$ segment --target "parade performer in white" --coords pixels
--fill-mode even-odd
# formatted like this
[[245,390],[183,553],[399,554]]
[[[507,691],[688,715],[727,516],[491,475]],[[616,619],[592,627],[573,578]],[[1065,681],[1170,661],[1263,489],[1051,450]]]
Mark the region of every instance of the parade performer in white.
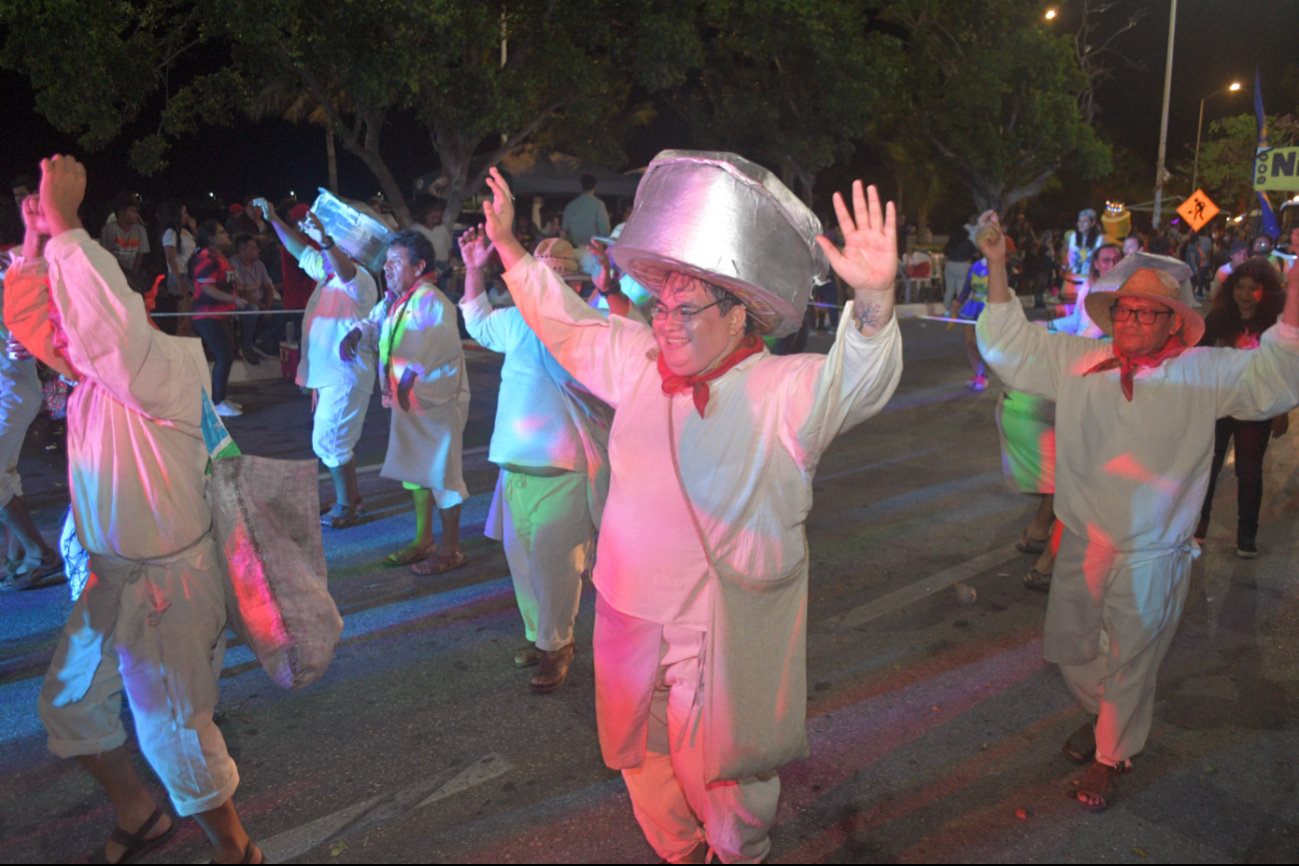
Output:
[[[470,402],[470,388],[454,307],[437,286],[432,247],[421,233],[409,231],[396,234],[389,243],[384,268],[388,292],[366,319],[349,332],[340,345],[340,359],[346,363],[363,364],[378,351],[384,405],[392,409],[389,441],[381,476],[399,481],[413,494],[416,518],[416,537],[408,547],[389,555],[383,562],[391,566],[413,564],[414,572],[430,576],[462,565],[467,561],[459,546],[460,506],[469,495],[462,476],[462,443]],[[431,514],[436,503],[444,530],[440,547],[434,539]]]
[[378,301],[378,288],[373,276],[344,252],[328,235],[316,214],[309,212],[302,225],[320,241],[320,251],[309,245],[298,231],[285,223],[272,206],[262,208],[288,252],[303,271],[318,282],[306,305],[302,329],[296,384],[312,391],[313,427],[312,443],[314,452],[331,473],[337,501],[322,516],[322,523],[337,530],[357,524],[361,507],[354,450],[360,438],[376,378],[375,355],[369,351],[360,353],[353,362],[344,361],[339,353],[343,339],[370,314]]
[[260,862],[260,854],[243,830],[231,798],[240,778],[213,717],[225,647],[226,608],[224,588],[205,495],[208,452],[202,432],[203,400],[211,381],[199,341],[166,335],[150,325],[141,297],[131,290],[115,258],[85,232],[77,215],[87,185],[85,170],[74,158],[57,156],[43,162],[39,204],[51,235],[43,260],[21,260],[7,274],[5,324],[38,358],[79,383],[67,404],[69,485],[78,539],[90,555],[91,575],[65,626],[37,703],[54,754],[76,759],[107,789],[118,823],[103,853],[108,862],[132,861],[169,839],[177,825],[154,801],[133,768],[120,715],[122,691],[128,698],[141,750],[166,787],[179,816],[195,816],[211,841],[213,862]]
[[[526,323],[575,378],[616,410],[609,443],[611,482],[597,549],[595,654],[597,717],[604,760],[623,772],[637,818],[654,850],[671,862],[701,862],[710,849],[724,862],[757,862],[767,855],[780,787],[778,767],[807,755],[805,638],[808,559],[804,529],[817,462],[834,437],[878,412],[892,395],[901,372],[901,338],[893,315],[896,239],[894,208],[882,210],[875,189],[854,185],[852,214],[837,194],[834,202],[847,245],[841,253],[819,234],[820,222],[767,171],[734,155],[668,151],[656,157],[641,181],[634,212],[612,253],[616,262],[657,295],[652,329],[626,319],[600,316],[522,249],[512,234],[514,209],[506,182],[493,170],[486,228],[506,267],[505,280]],[[771,356],[758,334],[796,329],[814,281],[826,273],[825,255],[855,292],[851,315],[843,317],[829,355]]]
[[1065,755],[1078,763],[1092,762],[1076,793],[1079,803],[1093,812],[1109,807],[1116,797],[1118,779],[1145,745],[1153,716],[1156,674],[1180,620],[1195,550],[1192,539],[1207,484],[1217,417],[1261,419],[1287,412],[1299,404],[1299,279],[1291,279],[1282,320],[1264,333],[1259,349],[1194,348],[1204,332],[1204,319],[1184,302],[1176,279],[1164,270],[1138,269],[1116,290],[1091,292],[1086,299],[1088,315],[1114,342],[1051,334],[1030,325],[1006,284],[1004,240],[994,214],[987,214],[978,241],[990,265],[989,302],[977,324],[980,347],[991,366],[1010,387],[1056,401],[1055,511],[1064,528],[1049,599],[1044,634],[1044,657],[1058,664],[1067,683],[1092,718],[1065,743]]
[[[485,348],[505,354],[489,459],[501,468],[485,534],[503,542],[529,644],[515,653],[514,663],[520,667],[541,666],[529,685],[537,693],[552,692],[564,682],[575,652],[574,633],[584,571],[588,568],[608,489],[608,438],[614,410],[587,390],[565,370],[526,323],[518,307],[493,310],[486,296],[484,269],[492,249],[486,237],[473,228],[462,236],[460,246],[466,269],[465,294],[460,304],[469,334]],[[606,252],[597,247],[591,254],[600,265],[597,287],[615,313],[646,323],[613,281]],[[585,277],[575,254],[564,240],[546,239],[538,246],[536,258],[548,264],[560,277]]]

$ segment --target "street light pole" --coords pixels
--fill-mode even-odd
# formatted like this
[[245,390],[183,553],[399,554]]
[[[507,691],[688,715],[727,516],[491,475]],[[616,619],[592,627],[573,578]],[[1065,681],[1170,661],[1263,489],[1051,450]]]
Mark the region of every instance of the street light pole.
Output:
[[1154,194],[1152,226],[1158,228],[1161,222],[1162,194],[1165,172],[1165,163],[1169,109],[1175,38],[1175,27],[1177,8],[1177,0],[1172,0],[1170,15],[1164,91],[1161,121],[1161,128],[1157,164],[1156,184]]
[[1198,158],[1200,148],[1204,109],[1204,105],[1208,98],[1223,92],[1228,91],[1234,92],[1240,90],[1241,86],[1238,82],[1234,82],[1227,87],[1214,92],[1206,96],[1200,101],[1199,120],[1197,127],[1197,139],[1193,167],[1193,178],[1191,188],[1193,192],[1198,189]]

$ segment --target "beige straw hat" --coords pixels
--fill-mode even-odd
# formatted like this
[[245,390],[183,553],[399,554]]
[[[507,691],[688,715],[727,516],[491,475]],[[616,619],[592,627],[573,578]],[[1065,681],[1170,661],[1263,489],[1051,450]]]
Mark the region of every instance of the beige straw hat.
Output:
[[585,274],[580,269],[580,264],[576,251],[568,241],[558,237],[543,239],[538,245],[534,253],[534,258],[549,267],[557,274],[565,278],[580,278]]
[[1182,318],[1182,337],[1187,346],[1197,346],[1205,331],[1205,321],[1197,311],[1182,301],[1179,285],[1175,277],[1166,271],[1152,268],[1137,269],[1116,291],[1092,291],[1086,295],[1085,304],[1087,313],[1106,335],[1113,337],[1114,330],[1111,309],[1121,297],[1145,298],[1161,303]]

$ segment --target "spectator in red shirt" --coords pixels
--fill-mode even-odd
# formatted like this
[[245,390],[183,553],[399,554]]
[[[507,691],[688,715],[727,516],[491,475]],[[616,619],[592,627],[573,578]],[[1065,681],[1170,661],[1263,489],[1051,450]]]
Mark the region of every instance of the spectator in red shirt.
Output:
[[[281,295],[285,312],[284,321],[293,325],[293,333],[292,340],[300,340],[303,315],[307,302],[316,286],[316,282],[300,268],[296,259],[281,244],[280,253],[283,280],[281,290]],[[286,221],[291,225],[297,226],[310,210],[309,205],[300,203],[293,206]],[[304,240],[316,249],[320,248],[308,235],[304,235]]]
[[198,251],[192,263],[195,294],[193,326],[213,356],[215,364],[212,374],[212,399],[218,414],[227,417],[242,414],[240,407],[227,399],[226,392],[233,359],[231,320],[223,314],[247,308],[248,302],[236,295],[235,273],[225,254],[231,248],[231,240],[224,227],[217,220],[209,220],[199,225],[196,240]]

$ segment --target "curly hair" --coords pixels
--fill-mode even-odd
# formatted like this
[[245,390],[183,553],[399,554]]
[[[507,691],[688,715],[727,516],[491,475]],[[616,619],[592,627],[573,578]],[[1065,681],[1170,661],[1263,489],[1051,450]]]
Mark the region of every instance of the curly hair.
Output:
[[1229,275],[1213,299],[1208,319],[1223,333],[1233,333],[1241,327],[1240,310],[1234,299],[1234,292],[1241,279],[1248,278],[1261,288],[1263,293],[1255,320],[1263,330],[1275,323],[1284,308],[1286,297],[1278,272],[1267,260],[1260,258],[1249,258]]

